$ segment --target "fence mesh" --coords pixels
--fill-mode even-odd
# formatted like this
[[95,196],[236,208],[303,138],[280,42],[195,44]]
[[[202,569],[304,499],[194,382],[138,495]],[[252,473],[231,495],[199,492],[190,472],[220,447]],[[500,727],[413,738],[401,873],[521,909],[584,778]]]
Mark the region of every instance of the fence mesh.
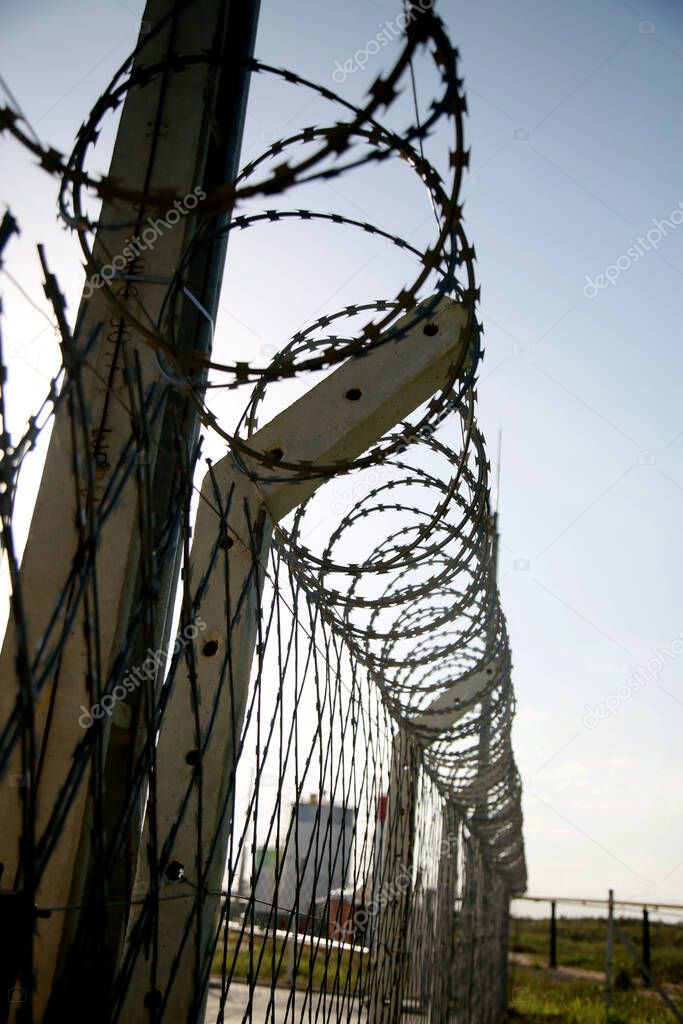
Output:
[[[461,133],[464,105],[455,52],[431,8],[407,19],[402,55],[360,108],[290,72],[247,59],[244,68],[337,105],[338,123],[293,132],[244,166],[234,182],[203,188],[203,198],[144,261],[136,251],[113,258],[142,215],[169,209],[181,188],[158,187],[89,174],[85,163],[102,117],[125,99],[124,118],[174,85],[184,94],[219,67],[214,54],[179,46],[170,28],[201,5],[180,4],[146,28],[136,49],[86,119],[69,158],[41,145],[15,109],[3,110],[0,125],[61,179],[60,214],[81,241],[90,285],[74,324],[41,249],[44,289],[59,336],[61,367],[23,430],[9,429],[12,374],[0,377],[2,540],[12,605],[2,657],[4,680],[0,711],[3,833],[2,904],[8,942],[0,970],[8,998],[0,1020],[146,1021],[356,1019],[494,1022],[505,1006],[508,903],[525,885],[519,782],[509,739],[514,707],[508,637],[496,583],[496,520],[490,509],[489,466],[475,414],[475,383],[481,352],[471,248],[465,237],[457,191],[467,161]],[[210,316],[197,298],[197,278],[230,232],[315,221],[376,236],[408,254],[417,266],[414,282],[390,298],[332,309],[279,345],[265,367],[210,351]],[[444,298],[466,310],[465,345],[441,390],[357,459],[313,464],[258,441],[274,386],[369,355],[388,340],[402,342],[407,361],[416,331],[432,334]],[[328,211],[260,207],[302,187],[394,158],[413,168],[428,193],[437,233],[422,249],[372,224]],[[435,63],[444,90],[401,136],[380,123],[419,57]],[[51,430],[47,461],[22,559],[14,506],[21,472]],[[445,126],[453,130],[447,183],[424,157],[422,141]],[[236,427],[220,421],[211,398],[251,383],[254,390]],[[268,493],[313,482],[291,515],[270,516]],[[231,455],[215,464],[201,455],[207,436],[222,436]],[[0,259],[7,259],[16,225],[8,212],[0,232]],[[149,280],[153,255],[176,268],[167,280]]]

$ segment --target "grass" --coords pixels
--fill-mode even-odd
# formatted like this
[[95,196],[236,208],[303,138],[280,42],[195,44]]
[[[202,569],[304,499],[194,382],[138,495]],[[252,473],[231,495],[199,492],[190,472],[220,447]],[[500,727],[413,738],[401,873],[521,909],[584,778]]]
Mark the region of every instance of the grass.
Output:
[[[249,947],[249,935],[247,931],[237,948],[237,937],[235,933],[228,933],[228,946],[226,960],[226,976],[234,968],[233,979],[246,982],[253,973],[261,983],[290,987],[286,977],[287,951],[283,949],[285,941],[281,938],[264,940],[261,936],[254,936],[251,954]],[[306,988],[310,977],[314,989],[322,988],[326,978],[328,986],[334,985],[339,989],[353,991],[356,987],[358,976],[367,957],[359,951],[328,949],[322,943],[318,949],[298,946],[296,953],[296,986]],[[222,945],[215,953],[212,966],[212,975],[220,977],[222,973],[223,951]]]
[[[610,1017],[605,1017],[603,985],[600,980],[559,979],[540,969],[510,966],[510,988],[508,1020],[511,1024],[671,1024],[672,1015],[657,995],[641,988],[637,969],[622,946],[616,942],[614,952],[615,989]],[[323,945],[318,949],[298,948],[296,986],[320,989],[325,985],[352,992],[367,985],[368,954],[332,949],[327,951]],[[237,947],[237,935],[230,932],[227,939],[227,973],[234,967],[234,980],[247,981],[254,972],[260,983],[287,987],[286,973],[287,955],[283,940],[255,936],[250,952],[248,932]],[[558,918],[558,963],[565,967],[573,967],[600,972],[604,971],[605,939],[605,921],[592,918]],[[681,926],[651,923],[652,962],[656,977],[662,982],[679,983],[683,980],[683,930]],[[538,968],[545,968],[548,958],[549,920],[513,918],[511,922],[511,951],[525,953]],[[619,920],[621,927],[636,947],[640,949],[640,920]],[[213,964],[214,977],[222,974],[223,949],[218,949]],[[677,995],[673,1000],[680,1004],[683,998]]]
[[671,1024],[673,1016],[657,996],[637,990],[613,993],[612,1010],[609,1017],[605,1017],[604,994],[602,986],[596,982],[555,980],[539,971],[511,969],[511,977],[508,1020],[511,1024]]
[[[559,917],[557,923],[557,962],[562,966],[604,971],[605,954],[606,920],[593,918],[569,918]],[[650,921],[650,930],[652,971],[659,982],[683,984],[683,926]],[[537,966],[547,966],[549,953],[549,920],[512,917],[510,951],[529,954]],[[614,952],[614,974],[624,970],[632,980],[638,979],[638,970],[624,946],[615,937]],[[641,950],[641,920],[620,918],[617,923],[640,954]]]

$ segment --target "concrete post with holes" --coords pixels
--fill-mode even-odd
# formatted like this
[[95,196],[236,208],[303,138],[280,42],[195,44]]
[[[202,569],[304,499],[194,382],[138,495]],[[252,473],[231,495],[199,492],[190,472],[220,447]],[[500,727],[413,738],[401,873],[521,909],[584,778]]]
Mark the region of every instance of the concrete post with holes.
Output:
[[[282,468],[267,470],[243,455],[244,470],[228,455],[204,479],[188,572],[190,587],[203,581],[192,611],[207,627],[196,643],[196,659],[169,692],[156,753],[154,817],[146,816],[136,877],[136,889],[153,893],[144,905],[133,908],[122,963],[130,979],[121,1017],[132,1024],[148,1024],[150,1011],[172,1004],[174,1019],[202,1020],[232,821],[232,787],[258,632],[263,576],[273,525],[318,490],[322,479],[298,475],[288,481]],[[446,299],[439,301],[427,324],[413,310],[397,326],[406,336],[391,337],[370,352],[345,363],[251,438],[252,450],[281,454],[282,463],[304,461],[325,465],[358,457],[450,380],[454,366],[464,367],[471,350],[464,330],[470,319],[464,307]],[[157,937],[156,952],[139,939]]]
[[445,803],[442,813],[442,831],[438,877],[436,895],[437,900],[436,913],[436,939],[435,946],[440,967],[431,971],[432,985],[429,1013],[432,1024],[449,1024],[451,1013],[451,1004],[453,985],[453,973],[452,969],[455,953],[455,904],[457,885],[458,821],[455,809],[451,803]]
[[[81,343],[99,326],[100,332],[81,380],[87,422],[73,433],[65,402],[57,412],[21,568],[21,578],[32,650],[45,638],[59,595],[67,586],[75,557],[81,557],[85,590],[72,620],[68,619],[76,588],[66,589],[41,663],[45,665],[50,649],[60,652],[35,698],[35,762],[23,769],[13,754],[6,774],[24,773],[22,787],[0,787],[0,818],[3,823],[3,883],[23,892],[25,873],[20,846],[23,796],[27,787],[38,802],[37,841],[64,798],[63,789],[72,767],[74,751],[83,737],[82,722],[109,676],[112,655],[126,633],[129,611],[140,578],[139,483],[154,477],[158,451],[172,439],[162,437],[163,410],[151,427],[144,451],[129,447],[133,469],[117,498],[116,507],[99,531],[97,553],[80,551],[79,518],[74,502],[74,460],[92,468],[94,492],[77,496],[80,502],[91,501],[96,516],[112,473],[131,443],[131,400],[136,388],[135,360],[139,360],[142,388],[159,387],[164,378],[153,350],[143,342],[139,329],[108,301],[98,282],[89,282],[82,308]],[[142,88],[132,88],[126,96],[109,174],[132,191],[165,190],[189,212],[198,205],[216,124],[212,101],[219,85],[215,66],[202,61],[177,73],[158,74]],[[152,325],[162,317],[164,296],[197,222],[170,202],[168,211],[112,198],[103,203],[99,221],[111,226],[95,240],[94,253],[99,264],[115,266],[114,294]],[[161,61],[179,49],[186,53],[220,52],[227,26],[228,6],[223,0],[205,0],[182,6],[169,0],[148,0],[139,40],[145,44],[133,68]],[[93,845],[87,816],[89,765],[65,814],[64,823],[27,903],[47,906],[77,905]],[[36,992],[32,995],[33,978],[22,979],[30,1010],[38,1019],[44,1013],[60,951],[63,958],[77,913],[58,912],[38,922],[33,942]],[[16,714],[14,627],[10,622],[0,658],[0,675],[6,683],[0,692],[0,731]],[[97,770],[101,772],[111,731],[109,721],[97,741]],[[146,231],[149,243],[126,251],[127,245]],[[95,606],[97,610],[96,653],[92,653]],[[191,342],[200,349],[203,340],[195,335]]]
[[378,883],[373,885],[375,924],[368,1016],[376,1024],[393,1024],[401,1019],[406,984],[408,947],[407,943],[413,881],[413,856],[421,748],[404,727],[399,727],[393,739],[386,809],[378,867]]

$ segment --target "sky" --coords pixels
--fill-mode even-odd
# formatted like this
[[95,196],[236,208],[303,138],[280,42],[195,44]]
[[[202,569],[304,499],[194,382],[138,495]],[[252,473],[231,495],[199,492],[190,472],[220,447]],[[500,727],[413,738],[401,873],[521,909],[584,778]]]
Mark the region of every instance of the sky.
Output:
[[[502,430],[500,588],[510,630],[518,708],[513,741],[523,780],[529,892],[539,895],[601,897],[683,903],[683,822],[680,787],[683,698],[683,620],[680,596],[683,416],[679,399],[683,360],[679,339],[683,300],[683,184],[683,4],[666,0],[576,2],[436,1],[460,54],[469,111],[465,129],[472,163],[463,188],[467,234],[475,246],[486,352],[478,387],[478,416],[493,458]],[[135,41],[143,5],[135,0],[64,0],[62,4],[0,0],[5,31],[0,40],[2,75],[42,140],[66,150],[81,120]],[[390,293],[406,268],[395,254],[339,232],[332,259],[318,260],[315,228],[269,242],[268,266],[259,265],[262,235],[231,240],[229,269],[221,302],[225,349],[266,357],[288,324],[311,323],[320,309]],[[352,60],[400,10],[399,0],[264,0],[256,56],[332,86],[334,70]],[[82,282],[75,245],[55,221],[55,186],[13,143],[3,143],[0,203],[10,203],[23,228],[6,268],[44,311],[34,245],[42,240],[74,311]],[[428,238],[430,210],[408,173],[383,165],[382,171],[309,189],[307,203],[359,216],[359,210],[419,243]],[[36,404],[57,364],[55,341],[46,319],[7,278],[0,282],[16,423]],[[330,108],[293,90],[277,92],[259,78],[253,85],[244,143],[245,158],[297,125],[325,123]],[[343,95],[358,100],[399,51],[395,41],[338,85]],[[426,60],[416,69],[418,94],[427,99],[438,83]],[[439,134],[428,142],[428,154],[442,167],[448,140]],[[103,135],[99,168],[105,170],[114,124]],[[219,409],[228,420],[239,412],[223,394]],[[19,511],[30,508],[30,478]],[[290,401],[295,385],[281,390],[281,402]]]

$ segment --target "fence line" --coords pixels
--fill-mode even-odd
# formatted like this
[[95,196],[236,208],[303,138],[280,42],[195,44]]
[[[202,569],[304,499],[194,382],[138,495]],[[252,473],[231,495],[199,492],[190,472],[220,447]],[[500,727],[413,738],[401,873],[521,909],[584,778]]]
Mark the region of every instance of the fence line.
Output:
[[[431,6],[408,22],[400,57],[360,107],[294,73],[245,58],[250,73],[334,105],[336,121],[276,141],[229,182],[209,185],[191,205],[192,181],[139,186],[116,173],[98,179],[86,169],[102,118],[126,99],[121,133],[138,107],[190,82],[201,97],[219,69],[214,51],[180,45],[200,30],[209,0],[186,0],[148,23],[137,47],[83,123],[70,157],[40,145],[14,109],[2,112],[0,126],[60,179],[60,214],[83,246],[90,288],[73,327],[56,279],[40,253],[45,292],[59,328],[63,366],[24,433],[12,438],[6,415],[13,377],[0,374],[2,540],[12,597],[2,663],[9,679],[0,712],[6,932],[19,936],[0,966],[11,1021],[146,1021],[203,1020],[210,981],[220,1021],[241,985],[249,990],[243,1020],[253,1020],[256,985],[270,988],[266,1020],[356,1017],[389,1024],[419,1013],[444,1024],[494,1024],[505,1007],[509,901],[526,887],[520,792],[510,735],[515,707],[509,642],[496,582],[497,521],[491,512],[486,448],[476,422],[475,388],[481,350],[471,249],[457,198],[467,160],[461,127],[465,105],[454,49]],[[271,231],[311,224],[377,236],[412,261],[414,280],[390,298],[333,309],[280,343],[267,367],[211,352],[214,320],[197,296],[197,281],[218,262],[217,242],[267,224]],[[422,249],[386,229],[333,212],[276,205],[310,184],[398,160],[421,180],[437,228]],[[14,503],[19,475],[48,421],[54,427],[41,490],[22,565],[16,557]],[[400,138],[379,120],[411,77],[417,58],[435,62],[443,90]],[[338,408],[328,403],[302,425],[293,406],[264,427],[277,385],[312,371],[328,374],[303,403],[351,372]],[[173,274],[151,273],[138,252],[120,250],[121,236],[146,213],[170,212],[183,195],[182,230],[161,232],[153,253]],[[415,376],[424,391],[404,413],[379,366],[392,360],[406,373],[431,346],[441,355]],[[451,132],[446,182],[423,156],[422,141],[437,130]],[[210,400],[254,386],[237,428],[221,420]],[[230,454],[219,463],[203,463],[200,446],[208,435],[226,440]],[[336,479],[351,472],[357,489],[341,510],[329,498]],[[169,123],[150,132],[150,149],[187,128],[167,109]],[[374,401],[376,406],[361,443],[347,423]],[[0,234],[2,260],[17,226],[7,213]],[[88,216],[93,196],[105,200],[97,220]],[[337,445],[317,442],[338,427]]]
[[[655,904],[615,899],[611,889],[606,899],[571,897],[545,897],[526,895],[515,898],[532,902],[549,902],[551,909],[549,936],[549,948],[548,967],[558,968],[557,945],[558,923],[556,911],[557,904],[598,906],[607,908],[605,947],[605,968],[604,975],[605,1011],[610,1012],[614,987],[613,980],[614,941],[615,936],[627,951],[643,980],[643,984],[654,991],[666,1005],[678,1022],[683,1018],[681,1012],[653,973],[651,959],[651,944],[649,910],[683,911],[683,904]],[[633,943],[619,926],[614,911],[619,906],[628,908],[636,907],[642,910],[642,957],[637,951]]]
[[[564,904],[573,905],[609,906],[609,899],[603,899],[591,897],[534,896],[526,894],[515,896],[515,900],[522,900],[532,902]],[[658,901],[644,901],[622,900],[614,898],[613,902],[614,906],[636,907],[656,911],[660,909],[665,910],[678,910],[683,911],[683,904],[665,903]]]

